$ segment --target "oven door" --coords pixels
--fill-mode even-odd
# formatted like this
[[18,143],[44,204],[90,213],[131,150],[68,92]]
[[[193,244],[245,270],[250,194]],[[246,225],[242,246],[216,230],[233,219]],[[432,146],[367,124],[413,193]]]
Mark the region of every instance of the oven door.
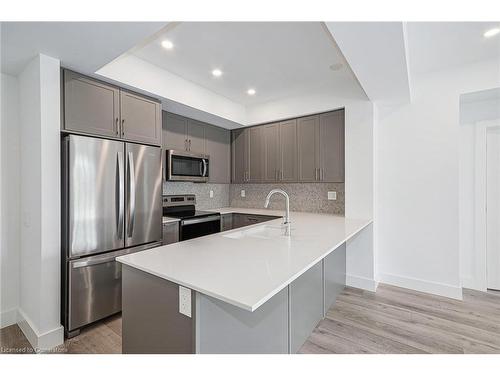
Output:
[[220,232],[220,215],[212,215],[208,216],[202,217],[197,218],[185,219],[181,221],[180,230],[180,240],[182,241],[203,236],[211,234]]
[[167,180],[174,181],[183,181],[204,182],[208,182],[209,172],[209,156],[200,154],[195,154],[172,150],[167,150],[167,170],[166,172]]

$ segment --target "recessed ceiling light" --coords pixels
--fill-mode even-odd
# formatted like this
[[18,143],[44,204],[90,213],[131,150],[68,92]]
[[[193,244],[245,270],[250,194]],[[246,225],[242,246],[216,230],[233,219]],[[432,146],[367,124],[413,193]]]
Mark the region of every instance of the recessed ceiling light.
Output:
[[500,33],[500,28],[493,28],[487,31],[483,34],[484,37],[489,38],[496,35]]
[[174,45],[173,44],[170,40],[163,40],[161,43],[162,47],[168,50],[172,49]]
[[256,90],[254,89],[248,89],[247,92],[247,94],[252,96],[256,94]]
[[216,77],[220,77],[222,75],[222,71],[218,69],[214,69],[212,72],[212,75]]
[[329,68],[333,71],[338,71],[343,68],[343,64],[341,63],[335,63],[331,65],[330,66]]

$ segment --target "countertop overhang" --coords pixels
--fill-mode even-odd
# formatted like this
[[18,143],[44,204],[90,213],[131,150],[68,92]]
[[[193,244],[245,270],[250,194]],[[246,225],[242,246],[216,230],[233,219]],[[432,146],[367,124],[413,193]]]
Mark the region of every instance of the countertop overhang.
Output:
[[[335,215],[298,212],[291,212],[291,237],[260,238],[256,237],[230,238],[227,234],[265,225],[280,225],[283,219],[277,219],[270,221],[155,248],[119,257],[116,260],[126,265],[175,283],[249,311],[254,311],[281,290],[341,245],[372,223],[372,219],[351,219]],[[211,210],[222,213],[240,213],[277,215],[282,216],[283,211],[241,208],[222,208]]]

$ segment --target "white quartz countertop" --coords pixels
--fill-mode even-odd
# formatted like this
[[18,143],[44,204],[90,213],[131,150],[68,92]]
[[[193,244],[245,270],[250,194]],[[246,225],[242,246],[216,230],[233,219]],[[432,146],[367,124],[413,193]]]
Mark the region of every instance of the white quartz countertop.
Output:
[[[268,238],[256,236],[245,236],[238,238],[239,232],[251,229],[258,232],[264,226],[280,229],[282,218],[270,221],[155,248],[123,256],[116,258],[119,262],[192,289],[249,311],[254,311],[281,290],[343,243],[370,224],[372,220],[349,219],[337,215],[291,212],[291,237],[279,236]],[[283,215],[283,211],[235,208],[224,208],[216,211],[222,213],[236,212],[254,214]]]

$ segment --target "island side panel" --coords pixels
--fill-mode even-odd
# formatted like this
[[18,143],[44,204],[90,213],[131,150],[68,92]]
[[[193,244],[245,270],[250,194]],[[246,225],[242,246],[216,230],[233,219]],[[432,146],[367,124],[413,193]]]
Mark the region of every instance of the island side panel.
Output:
[[191,291],[192,310],[191,314],[192,318],[179,313],[179,285],[128,266],[122,265],[122,353],[153,354],[159,353],[168,354],[189,354],[195,352],[195,330],[194,325],[196,312],[195,307],[195,293]]
[[197,314],[196,319],[196,352],[204,354],[257,354],[288,353],[288,288],[285,288],[253,312],[247,311],[199,293],[196,293]]
[[330,307],[335,303],[336,299],[344,289],[346,284],[346,244],[344,243],[323,259],[324,285],[324,296],[325,300],[324,307],[324,316],[325,316]]
[[290,353],[297,353],[298,351],[314,329],[319,321],[323,318],[323,271],[322,262],[320,261],[313,266],[289,285],[290,311]]

